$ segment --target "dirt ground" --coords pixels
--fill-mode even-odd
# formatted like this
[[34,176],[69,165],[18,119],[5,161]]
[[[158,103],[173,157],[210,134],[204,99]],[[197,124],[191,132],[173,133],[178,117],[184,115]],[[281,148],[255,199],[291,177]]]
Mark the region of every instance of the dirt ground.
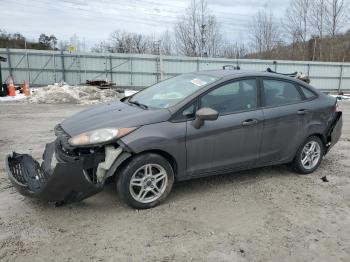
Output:
[[[40,159],[45,143],[54,139],[53,127],[64,118],[86,107],[75,105],[31,105],[20,103],[0,104],[0,261],[200,261],[350,261],[350,103],[344,102],[341,106],[345,113],[343,135],[340,141],[326,157],[318,171],[308,176],[296,175],[284,166],[271,167],[179,183],[174,188],[167,201],[154,209],[139,211],[133,210],[122,203],[116,195],[114,185],[110,185],[101,193],[82,202],[58,208],[23,197],[9,184],[3,160],[10,151],[28,152]],[[330,182],[326,183],[320,179],[326,175]]]

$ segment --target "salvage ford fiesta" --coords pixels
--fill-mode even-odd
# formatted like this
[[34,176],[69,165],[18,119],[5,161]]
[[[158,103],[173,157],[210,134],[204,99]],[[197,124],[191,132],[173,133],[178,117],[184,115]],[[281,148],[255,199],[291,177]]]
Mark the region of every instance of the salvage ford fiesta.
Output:
[[94,106],[67,119],[55,127],[56,140],[46,145],[41,165],[29,155],[14,153],[6,158],[9,178],[22,194],[42,199],[60,205],[84,199],[101,191],[108,180],[116,181],[117,193],[130,206],[138,209],[149,208],[158,204],[169,195],[174,182],[199,177],[248,169],[270,165],[289,164],[297,173],[310,174],[318,168],[323,158],[330,149],[340,138],[342,125],[342,113],[338,111],[336,99],[322,93],[303,82],[290,77],[274,73],[225,70],[205,71],[177,76],[154,85],[132,96],[115,102]]

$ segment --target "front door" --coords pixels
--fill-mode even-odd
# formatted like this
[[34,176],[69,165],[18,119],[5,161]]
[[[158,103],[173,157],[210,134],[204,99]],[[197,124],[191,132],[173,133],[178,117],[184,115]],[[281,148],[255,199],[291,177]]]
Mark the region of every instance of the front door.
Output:
[[200,108],[209,107],[219,112],[219,118],[215,121],[206,121],[203,126],[198,129],[192,126],[192,121],[187,121],[187,134],[186,138],[187,158],[187,174],[191,176],[196,176],[222,172],[245,166],[248,166],[255,162],[259,159],[260,140],[262,135],[263,117],[263,112],[258,108],[257,89],[258,91],[256,79],[245,79],[224,84],[210,91],[199,99]]

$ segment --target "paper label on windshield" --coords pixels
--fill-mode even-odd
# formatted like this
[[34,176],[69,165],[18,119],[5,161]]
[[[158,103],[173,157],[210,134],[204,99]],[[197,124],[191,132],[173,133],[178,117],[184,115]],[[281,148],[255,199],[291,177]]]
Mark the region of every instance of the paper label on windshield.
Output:
[[194,79],[190,81],[192,82],[191,83],[199,87],[203,86],[207,84],[208,83],[199,79]]

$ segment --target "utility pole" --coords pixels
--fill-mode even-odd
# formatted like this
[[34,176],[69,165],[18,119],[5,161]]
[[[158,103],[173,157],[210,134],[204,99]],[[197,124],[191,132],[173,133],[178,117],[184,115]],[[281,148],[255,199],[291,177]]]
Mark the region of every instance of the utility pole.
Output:
[[200,28],[201,32],[201,48],[200,55],[202,58],[204,53],[205,39],[205,31],[206,25],[204,23],[204,1],[202,0],[201,3],[201,24]]
[[29,61],[27,46],[27,42],[25,38],[25,49],[26,65],[26,77],[28,81],[29,84],[31,84],[30,72]]
[[158,58],[156,61],[156,66],[157,78],[157,82],[159,82],[163,80],[163,69],[162,52],[162,44],[161,40],[157,40],[159,41],[155,42],[157,53],[159,57]]
[[202,58],[204,54],[205,40],[205,28],[206,26],[207,25],[203,24],[201,26],[201,56]]
[[164,80],[163,79],[163,66],[162,51],[162,40],[159,40],[159,58],[160,74],[160,81]]

